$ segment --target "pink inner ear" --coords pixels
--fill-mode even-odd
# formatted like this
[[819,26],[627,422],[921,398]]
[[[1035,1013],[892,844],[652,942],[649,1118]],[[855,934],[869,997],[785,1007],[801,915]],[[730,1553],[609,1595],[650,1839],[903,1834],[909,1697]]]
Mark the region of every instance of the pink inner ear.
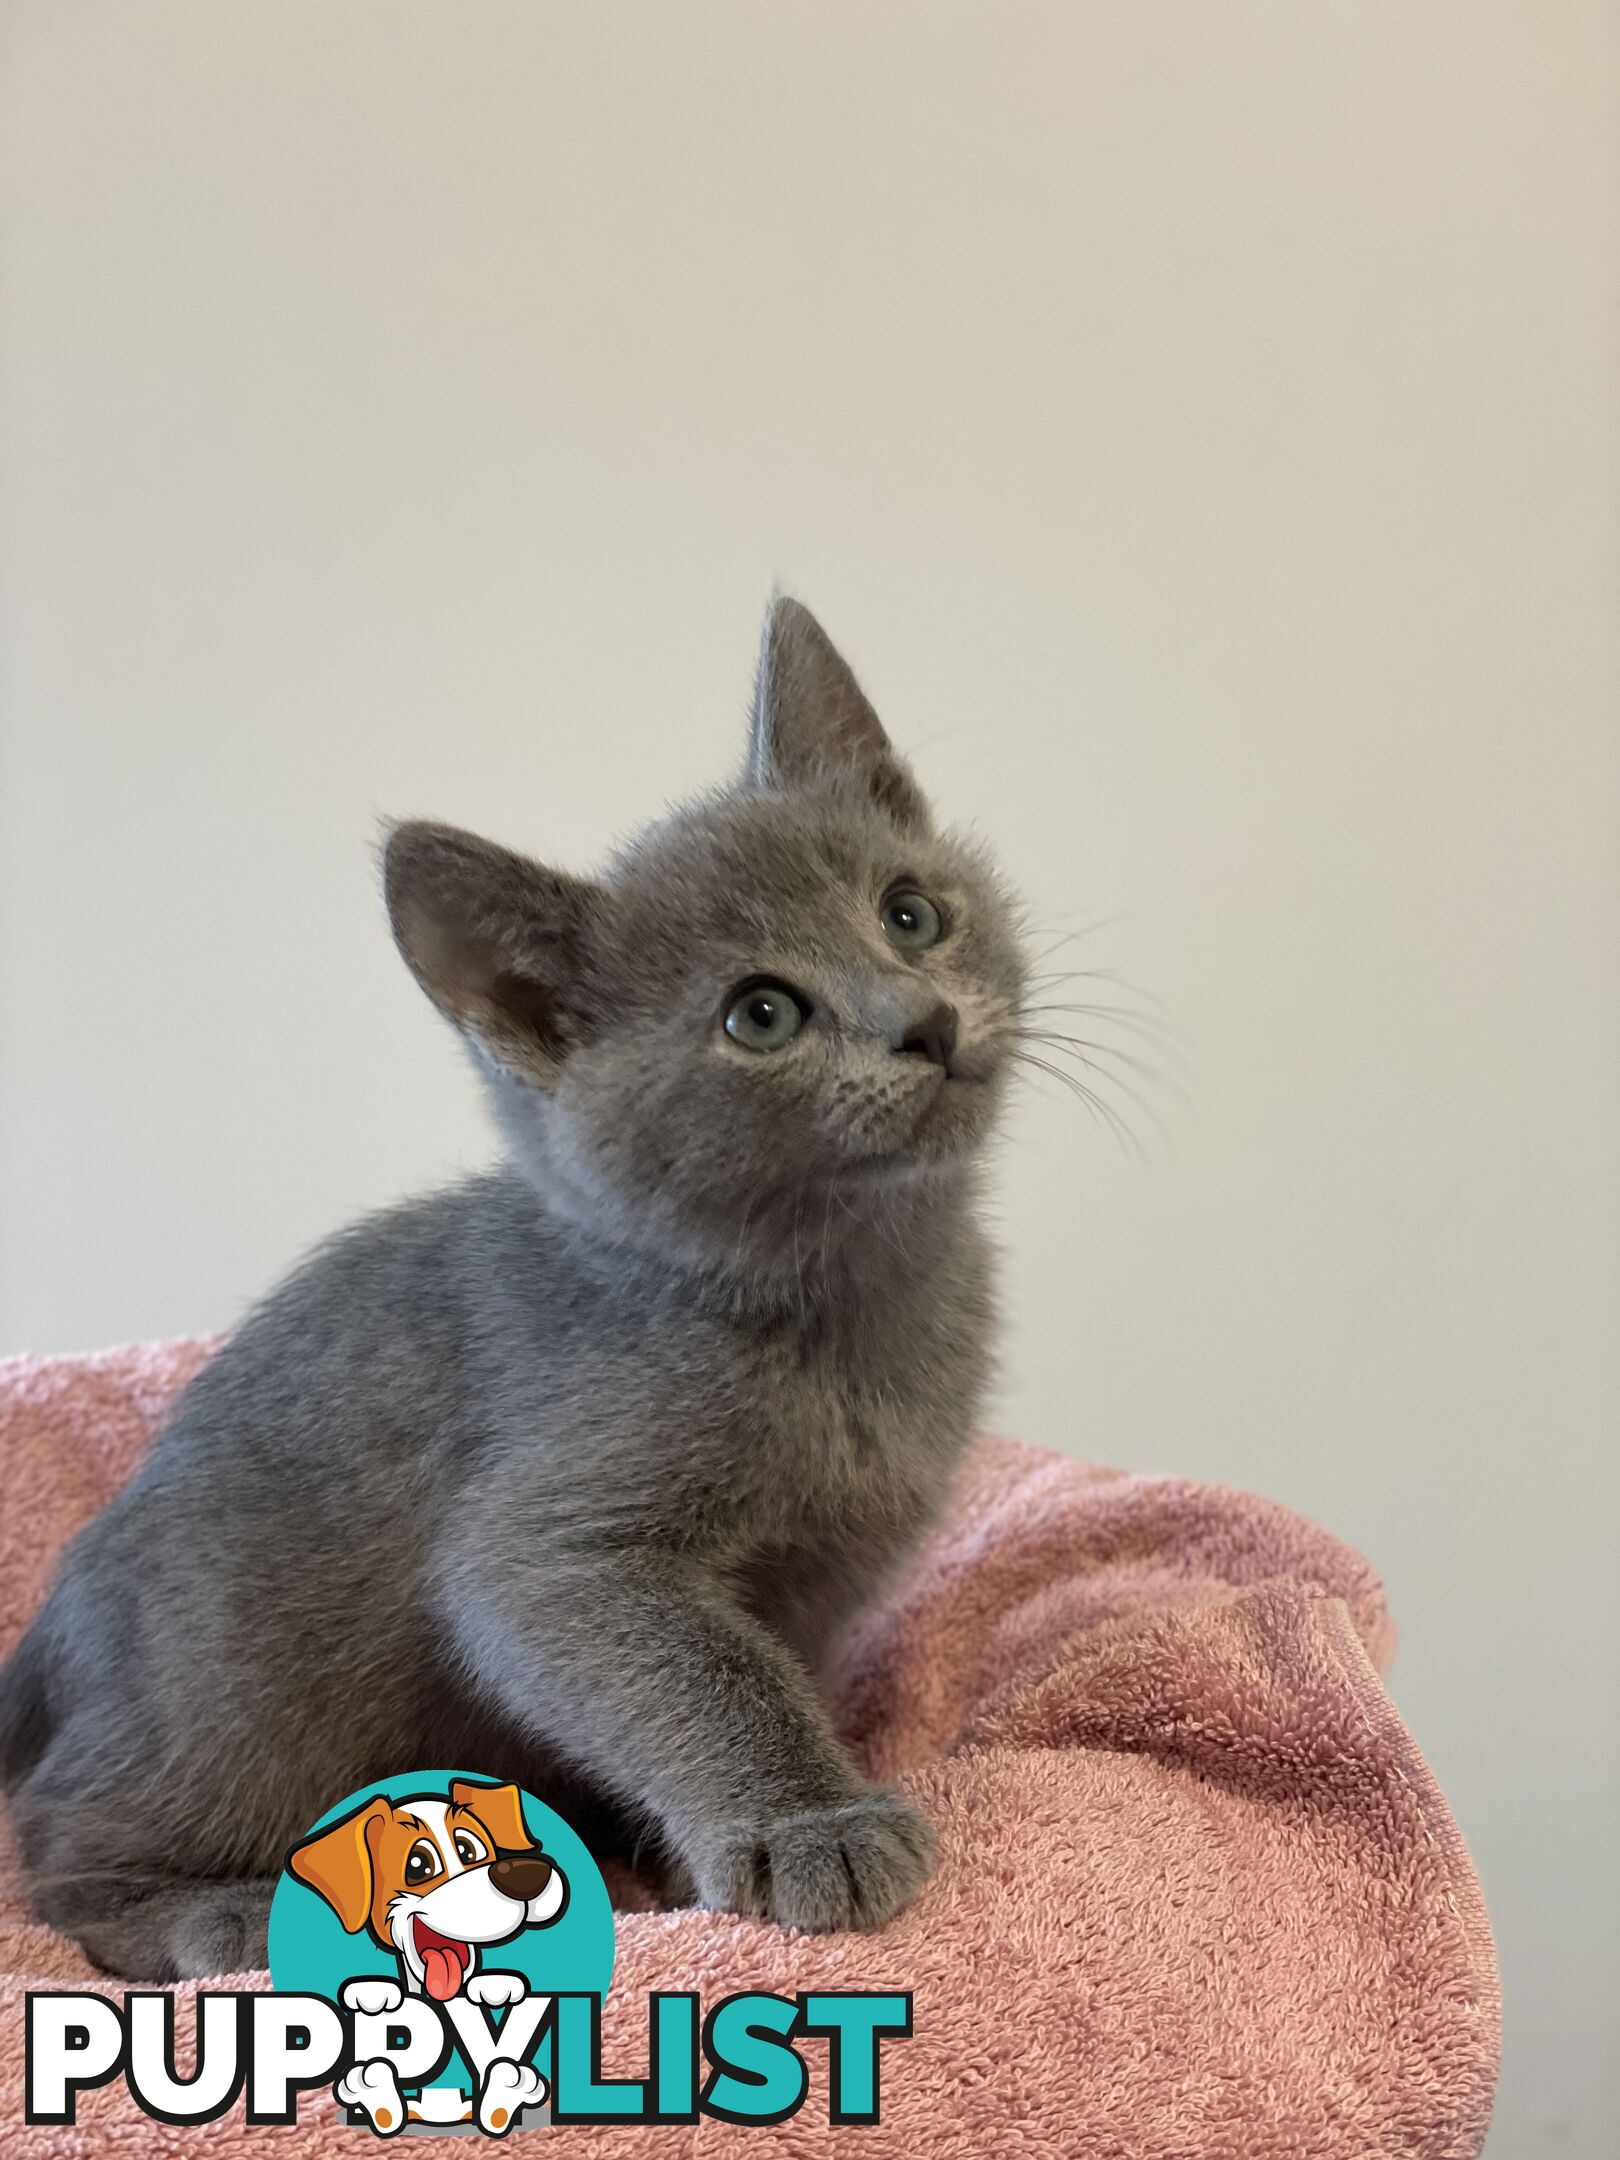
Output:
[[488,946],[429,909],[412,904],[401,909],[401,926],[411,963],[437,1000],[459,1018],[474,1020],[491,1005],[496,970]]
[[548,1042],[554,1032],[555,1002],[545,987],[532,979],[502,970],[493,976],[488,994],[488,1004],[495,1015],[531,1034],[542,1043]]

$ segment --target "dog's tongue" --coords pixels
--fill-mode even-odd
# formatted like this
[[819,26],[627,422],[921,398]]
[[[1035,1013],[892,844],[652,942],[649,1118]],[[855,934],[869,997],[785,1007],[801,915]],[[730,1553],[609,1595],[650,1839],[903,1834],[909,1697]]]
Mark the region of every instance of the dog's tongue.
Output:
[[416,1920],[416,1944],[424,1964],[424,1984],[429,1995],[437,2001],[448,2001],[456,1995],[472,1956],[468,1946],[440,1934],[431,1928],[418,1916]]

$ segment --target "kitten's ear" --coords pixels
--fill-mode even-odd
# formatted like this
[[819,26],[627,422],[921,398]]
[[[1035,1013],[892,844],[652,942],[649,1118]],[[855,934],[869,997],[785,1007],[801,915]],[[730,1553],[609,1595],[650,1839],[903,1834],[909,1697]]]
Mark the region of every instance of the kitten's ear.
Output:
[[395,941],[412,972],[435,1005],[462,1031],[476,1038],[500,1063],[542,1083],[554,1077],[562,1060],[586,1028],[585,996],[592,939],[605,899],[599,887],[550,870],[473,834],[445,825],[412,821],[392,830],[384,850],[384,889]]
[[795,599],[778,595],[772,603],[763,635],[756,685],[746,778],[752,786],[791,789],[845,772],[858,773],[878,803],[904,828],[926,832],[930,821],[925,800],[850,669],[813,614]]

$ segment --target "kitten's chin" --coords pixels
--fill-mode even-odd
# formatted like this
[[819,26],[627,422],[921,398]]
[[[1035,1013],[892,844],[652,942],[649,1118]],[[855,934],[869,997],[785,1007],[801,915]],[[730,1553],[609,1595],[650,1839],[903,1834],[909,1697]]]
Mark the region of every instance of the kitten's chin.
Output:
[[982,1148],[992,1133],[1002,1097],[998,1074],[984,1076],[956,1075],[941,1080],[903,1135],[890,1144],[860,1156],[853,1166],[877,1176],[920,1178],[962,1167]]

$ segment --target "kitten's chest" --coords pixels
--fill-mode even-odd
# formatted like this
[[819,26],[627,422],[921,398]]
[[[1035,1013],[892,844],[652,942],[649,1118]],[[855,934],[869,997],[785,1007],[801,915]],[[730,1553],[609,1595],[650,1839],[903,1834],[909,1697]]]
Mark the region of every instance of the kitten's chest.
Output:
[[556,1450],[551,1465],[566,1481],[589,1476],[594,1503],[629,1536],[674,1543],[738,1570],[801,1552],[818,1565],[841,1548],[891,1552],[912,1541],[938,1507],[982,1405],[991,1339],[989,1272],[983,1244],[972,1231],[953,1240],[946,1262],[906,1264],[885,1245],[886,1272],[842,1285],[837,1298],[807,1298],[768,1319],[711,1313],[700,1326],[659,1315],[620,1351],[606,1382],[585,1399],[595,1443]]
[[837,1348],[819,1349],[800,1360],[774,1400],[776,1416],[802,1469],[804,1487],[836,1491],[845,1481],[855,1486],[881,1481],[887,1468],[933,1455],[935,1440],[963,1430],[978,1389],[968,1360],[954,1353],[946,1363],[932,1362],[914,1353],[866,1361]]
[[988,1355],[988,1326],[975,1298],[937,1294],[888,1310],[842,1312],[831,1321],[789,1330],[764,1354],[759,1364],[754,1486],[773,1534],[788,1542],[910,1535],[936,1504],[970,1433],[982,1399]]
[[727,1521],[728,1567],[734,1572],[744,1603],[813,1661],[851,1612],[870,1598],[876,1585],[907,1553],[938,1511],[966,1434],[961,1422],[930,1420],[895,1397],[848,1386],[837,1390],[806,1387],[790,1416],[781,1420],[734,1488],[738,1500]]

